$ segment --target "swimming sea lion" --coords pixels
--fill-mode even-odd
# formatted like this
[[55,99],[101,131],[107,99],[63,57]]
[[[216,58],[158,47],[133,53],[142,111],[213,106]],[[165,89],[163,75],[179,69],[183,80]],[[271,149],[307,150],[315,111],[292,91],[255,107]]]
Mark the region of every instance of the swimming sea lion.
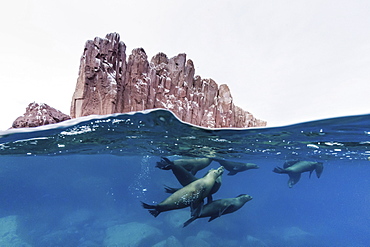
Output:
[[206,205],[202,208],[202,210],[198,216],[193,216],[188,220],[184,223],[183,227],[185,227],[195,220],[199,218],[211,217],[208,221],[209,222],[223,215],[235,212],[236,211],[242,207],[245,203],[253,199],[251,196],[245,194],[241,194],[235,198],[229,198],[216,200]]
[[[157,162],[157,167],[161,169],[170,170],[172,170],[173,173],[176,177],[179,182],[182,186],[185,186],[198,179],[181,165],[177,165],[173,162],[164,157],[163,156],[161,162]],[[207,197],[207,203],[210,203],[212,200],[212,195],[218,191],[221,185],[222,181],[222,176],[219,176],[216,180],[214,185],[211,190],[210,194]],[[165,189],[167,193],[173,193],[180,189],[178,188],[173,188],[166,186]]]
[[[219,189],[221,186],[222,182],[222,178],[220,175],[216,180],[214,185],[211,190],[208,196],[207,197],[207,204],[213,201],[213,199],[212,195],[216,193]],[[165,189],[166,193],[174,193],[180,189],[181,188],[174,188],[167,186],[165,186]]]
[[299,161],[295,160],[293,161],[289,161],[285,162],[283,168],[279,167],[274,168],[273,172],[281,174],[288,174],[289,176],[288,184],[289,188],[291,188],[300,180],[301,174],[301,173],[306,172],[310,172],[309,177],[311,177],[312,172],[315,170],[317,176],[319,179],[323,171],[323,163],[321,162],[303,161]]
[[234,175],[238,173],[239,172],[245,171],[251,169],[257,169],[260,167],[255,164],[251,163],[246,163],[236,162],[224,160],[218,159],[213,159],[221,165],[225,167],[225,169],[229,171],[230,172],[226,175]]
[[182,186],[185,186],[198,179],[191,173],[181,165],[176,165],[175,162],[170,161],[168,158],[164,157],[162,157],[160,162],[157,162],[156,168],[157,167],[164,170],[172,170],[173,173],[176,177],[179,182]]
[[166,165],[170,164],[168,163],[172,163],[175,165],[180,165],[182,166],[192,174],[195,175],[198,171],[203,169],[209,165],[212,161],[212,159],[208,158],[189,158],[179,159],[172,161],[171,162],[168,158],[162,157],[162,160],[159,162],[157,162],[157,167],[166,170]]
[[203,199],[208,196],[214,184],[216,179],[223,174],[224,169],[221,165],[217,170],[212,169],[207,175],[202,178],[198,179],[177,191],[160,203],[156,205],[150,205],[142,202],[142,206],[147,209],[151,209],[149,211],[155,218],[162,212],[177,209],[184,208],[190,206],[191,208],[191,216],[197,215],[201,212],[203,204]]

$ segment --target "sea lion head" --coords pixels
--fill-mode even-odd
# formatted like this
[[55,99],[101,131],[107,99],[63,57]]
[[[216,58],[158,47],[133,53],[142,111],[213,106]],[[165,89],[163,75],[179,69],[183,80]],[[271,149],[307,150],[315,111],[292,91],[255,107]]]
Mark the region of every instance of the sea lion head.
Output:
[[249,195],[245,194],[241,194],[237,196],[237,198],[244,202],[244,203],[249,201],[253,199],[253,197]]
[[215,182],[220,182],[221,184],[221,181],[217,179],[220,178],[224,171],[224,167],[222,166],[217,169],[211,169],[205,174],[203,178],[208,177],[213,177],[215,180]]
[[249,169],[259,169],[259,166],[253,163],[246,163],[246,167]]
[[209,170],[208,174],[207,175],[211,174],[216,177],[214,178],[216,179],[222,175],[224,171],[224,168],[225,167],[221,166],[219,168],[215,170],[216,169],[213,169]]

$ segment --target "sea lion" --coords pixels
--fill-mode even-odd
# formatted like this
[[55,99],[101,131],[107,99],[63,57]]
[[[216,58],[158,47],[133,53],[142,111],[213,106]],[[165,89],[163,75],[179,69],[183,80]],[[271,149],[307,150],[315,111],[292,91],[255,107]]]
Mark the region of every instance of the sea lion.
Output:
[[170,163],[172,163],[175,165],[179,165],[183,166],[183,167],[194,175],[200,170],[204,169],[205,167],[209,166],[212,161],[212,159],[208,158],[195,158],[179,159],[172,161],[171,162],[168,158],[162,157],[162,160],[159,162],[157,162],[157,167],[166,170],[166,166]]
[[239,172],[245,171],[251,169],[257,169],[260,167],[255,164],[251,163],[245,163],[230,161],[218,159],[213,159],[221,165],[225,167],[225,169],[229,171],[230,172],[226,175],[234,175],[238,173]]
[[[212,195],[216,193],[219,189],[221,186],[222,182],[222,178],[221,176],[217,178],[214,185],[211,190],[208,196],[207,197],[207,204],[208,204],[213,201],[213,197]],[[168,193],[174,193],[180,189],[181,188],[174,188],[167,186],[165,186],[165,192]]]
[[[176,165],[175,163],[164,157],[162,157],[161,162],[157,162],[156,168],[157,167],[166,170],[172,170],[173,173],[179,182],[182,186],[185,186],[198,179],[181,165]],[[207,203],[210,203],[212,200],[212,195],[218,191],[221,185],[222,181],[222,176],[219,176],[216,180],[214,185],[211,190],[210,194],[207,197]],[[173,188],[166,186],[165,189],[167,193],[173,193],[180,189],[178,188]]]
[[317,176],[319,179],[323,171],[323,162],[303,161],[294,160],[292,161],[288,161],[284,163],[283,168],[279,167],[274,168],[273,172],[281,174],[288,174],[289,176],[288,184],[289,188],[291,188],[300,180],[301,174],[301,173],[306,172],[310,172],[309,177],[311,177],[312,172],[315,170]]
[[190,206],[191,208],[191,216],[197,215],[201,212],[203,205],[203,199],[208,196],[214,184],[216,179],[223,174],[224,170],[222,166],[215,170],[213,169],[208,172],[207,175],[202,178],[198,179],[184,187],[180,189],[171,195],[166,199],[160,203],[156,205],[150,205],[142,202],[142,206],[147,209],[149,209],[149,211],[155,218],[162,212],[171,210],[184,208]]
[[182,165],[175,164],[175,162],[171,161],[167,158],[166,157],[162,157],[160,162],[157,162],[156,168],[157,167],[163,170],[172,170],[173,173],[179,182],[182,186],[185,186],[198,179]]
[[185,227],[195,220],[199,218],[201,218],[210,217],[208,221],[209,222],[223,215],[235,212],[236,211],[242,207],[245,203],[253,199],[250,195],[242,194],[234,198],[229,198],[216,200],[204,206],[202,210],[198,216],[193,216],[183,224],[183,227]]

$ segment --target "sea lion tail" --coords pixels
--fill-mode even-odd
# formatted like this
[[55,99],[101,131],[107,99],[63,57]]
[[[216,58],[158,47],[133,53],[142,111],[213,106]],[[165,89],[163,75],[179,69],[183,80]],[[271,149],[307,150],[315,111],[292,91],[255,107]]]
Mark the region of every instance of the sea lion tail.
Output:
[[191,217],[190,219],[185,222],[184,221],[183,227],[185,227],[198,218],[196,217]]
[[285,169],[280,167],[275,167],[273,170],[273,172],[281,174],[287,173]]
[[170,170],[172,165],[174,165],[174,163],[167,158],[165,157],[161,157],[161,161],[157,162],[157,163],[156,167],[163,170]]
[[160,214],[160,210],[159,212],[156,205],[150,205],[143,202],[141,202],[143,207],[143,208],[148,209],[149,213],[153,215],[155,217],[156,217]]

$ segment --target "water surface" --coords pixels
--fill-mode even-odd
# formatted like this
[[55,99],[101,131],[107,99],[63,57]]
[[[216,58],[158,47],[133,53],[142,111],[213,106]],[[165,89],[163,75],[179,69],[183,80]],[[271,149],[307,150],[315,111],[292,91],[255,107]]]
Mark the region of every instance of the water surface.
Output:
[[[41,127],[0,132],[0,246],[259,246],[370,246],[370,115],[351,116],[321,120],[281,127],[244,129],[206,129],[182,123],[167,110],[154,110],[137,113],[87,117]],[[141,207],[141,201],[151,204],[159,203],[169,195],[164,192],[164,185],[180,187],[173,173],[154,167],[163,156],[171,159],[204,157],[256,164],[261,168],[245,171],[229,177],[225,171],[220,190],[214,195],[214,199],[229,198],[245,193],[254,197],[239,210],[209,222],[205,219],[198,219],[185,228],[181,225],[191,216],[188,208],[161,213],[156,219]],[[303,173],[299,182],[290,189],[287,184],[288,175],[272,173],[273,168],[291,160],[302,160],[323,162],[324,170],[319,180],[314,174]],[[201,177],[211,168],[220,167],[214,160],[207,168],[198,172],[196,176]]]

